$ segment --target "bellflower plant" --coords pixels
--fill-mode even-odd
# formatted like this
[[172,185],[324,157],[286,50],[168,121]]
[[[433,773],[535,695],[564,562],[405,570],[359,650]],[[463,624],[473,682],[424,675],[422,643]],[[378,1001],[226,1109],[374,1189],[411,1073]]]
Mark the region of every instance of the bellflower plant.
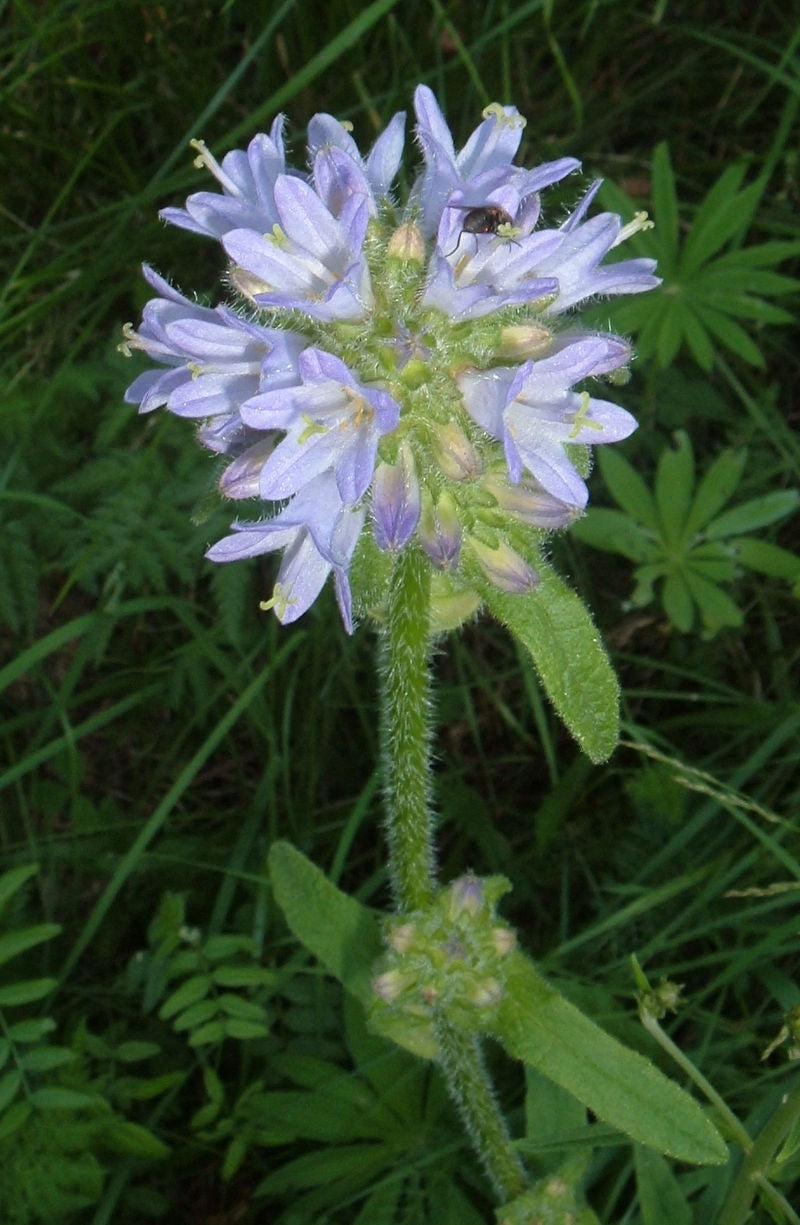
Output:
[[[136,378],[126,395],[144,413],[159,407],[198,421],[200,442],[228,460],[219,485],[226,498],[259,503],[257,518],[237,519],[206,556],[225,563],[273,552],[283,554],[272,593],[262,606],[288,624],[304,615],[331,574],[345,629],[368,617],[380,626],[383,734],[390,869],[396,908],[370,982],[341,972],[351,936],[334,952],[330,932],[351,927],[356,907],[283,843],[272,854],[274,890],[292,928],[367,1004],[373,1029],[439,1064],[499,1197],[524,1205],[530,1184],[502,1121],[480,1054],[480,1034],[490,1032],[531,1063],[530,1020],[543,989],[559,1002],[545,1027],[558,1048],[610,1050],[623,1062],[622,1110],[607,1085],[567,1058],[540,1067],[607,1120],[643,1142],[691,1160],[720,1160],[720,1138],[692,1101],[639,1057],[627,1052],[538,980],[494,910],[508,882],[469,876],[443,889],[436,883],[430,790],[429,662],[433,635],[455,628],[483,606],[506,625],[533,655],[543,685],[582,747],[596,761],[609,756],[616,739],[616,683],[587,610],[551,568],[542,549],[549,533],[569,526],[585,510],[591,448],[625,439],[637,425],[604,391],[626,377],[632,353],[626,338],[582,327],[578,308],[598,296],[639,293],[658,285],[651,259],[614,257],[629,232],[614,213],[589,214],[597,183],[559,225],[543,221],[542,192],[579,171],[568,156],[528,170],[515,164],[525,122],[514,107],[493,104],[459,151],[431,89],[421,85],[415,93],[416,135],[423,164],[404,204],[391,191],[404,152],[404,115],[397,114],[364,157],[344,123],[320,114],[308,126],[308,169],[287,166],[282,121],[218,163],[199,141],[199,159],[220,185],[161,213],[166,222],[220,243],[228,260],[226,302],[213,307],[195,305],[147,267],[144,274],[155,293],[137,330],[126,328],[126,349],[140,349],[159,365]],[[666,1118],[678,1112],[690,1141],[667,1140],[654,1121],[653,1094]],[[374,921],[358,908],[365,949],[374,941]]]

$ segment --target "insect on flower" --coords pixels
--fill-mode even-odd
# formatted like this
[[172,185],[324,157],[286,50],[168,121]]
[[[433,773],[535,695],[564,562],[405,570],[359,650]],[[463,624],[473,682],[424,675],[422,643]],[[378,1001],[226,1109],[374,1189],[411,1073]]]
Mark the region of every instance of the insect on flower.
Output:
[[[455,204],[447,204],[447,208],[465,211],[466,215],[455,247],[451,251],[446,253],[446,257],[453,255],[460,245],[461,238],[465,233],[477,235],[482,234],[499,234],[501,227],[506,226],[513,230],[514,225],[513,219],[507,211],[498,205],[488,205],[478,206]],[[504,235],[514,241],[513,234]]]

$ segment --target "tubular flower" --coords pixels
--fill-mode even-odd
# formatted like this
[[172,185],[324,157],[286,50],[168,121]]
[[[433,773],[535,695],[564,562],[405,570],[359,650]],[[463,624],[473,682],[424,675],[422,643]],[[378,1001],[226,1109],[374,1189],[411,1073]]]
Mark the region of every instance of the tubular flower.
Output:
[[390,195],[403,153],[404,115],[397,114],[364,157],[346,126],[327,114],[313,117],[308,130],[309,172],[287,168],[281,117],[263,134],[217,163],[202,143],[194,144],[222,190],[192,194],[183,209],[163,209],[164,220],[219,242],[228,258],[229,301],[214,308],[196,305],[147,267],[144,275],[158,295],[146,305],[139,330],[127,326],[124,350],[140,349],[158,365],[136,378],[125,397],[146,413],[158,407],[198,421],[200,442],[230,460],[219,481],[223,497],[257,503],[257,519],[233,522],[232,531],[207,552],[220,563],[281,550],[283,557],[269,606],[284,623],[306,612],[332,573],[344,625],[352,631],[355,612],[378,612],[395,557],[406,547],[424,550],[444,599],[469,612],[479,603],[481,583],[520,595],[537,584],[542,539],[579,516],[587,500],[588,447],[624,439],[635,427],[633,416],[598,393],[603,378],[628,366],[632,351],[623,338],[582,328],[574,309],[591,297],[644,291],[658,284],[652,260],[604,261],[627,234],[614,214],[587,215],[598,185],[593,184],[564,223],[552,229],[542,222],[541,192],[579,169],[570,157],[530,169],[514,164],[525,121],[513,107],[493,105],[459,152],[432,91],[421,85],[414,96],[422,165],[404,206]]

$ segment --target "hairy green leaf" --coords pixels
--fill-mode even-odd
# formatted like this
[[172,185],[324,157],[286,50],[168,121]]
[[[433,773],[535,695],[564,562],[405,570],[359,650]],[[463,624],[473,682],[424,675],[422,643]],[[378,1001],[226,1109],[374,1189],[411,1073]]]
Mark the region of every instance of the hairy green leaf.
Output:
[[544,689],[572,734],[592,761],[601,762],[608,758],[616,746],[618,734],[618,683],[590,614],[578,595],[567,587],[549,566],[540,567],[540,582],[532,591],[520,595],[505,593],[485,581],[479,588],[489,609],[531,653]]
[[315,865],[287,842],[276,842],[269,852],[269,869],[275,897],[296,937],[320,960],[345,988],[367,1003],[373,998],[370,987],[374,964],[383,949],[377,922],[365,907],[336,888]]
[[692,1164],[717,1164],[727,1160],[727,1151],[721,1137],[694,1100],[641,1055],[626,1048],[592,1022],[545,981],[521,953],[513,953],[510,958],[506,990],[493,1031],[512,1055],[525,1061],[565,1089],[602,1119],[643,1145]]

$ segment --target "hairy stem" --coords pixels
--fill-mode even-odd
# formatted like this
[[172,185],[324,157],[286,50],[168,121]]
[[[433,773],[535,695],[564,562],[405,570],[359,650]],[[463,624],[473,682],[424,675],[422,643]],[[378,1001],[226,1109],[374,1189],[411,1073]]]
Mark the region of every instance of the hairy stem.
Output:
[[[396,907],[399,912],[428,909],[438,888],[435,874],[431,796],[430,655],[429,609],[430,595],[429,562],[417,549],[407,548],[397,559],[389,593],[387,616],[382,642],[381,678],[382,682],[381,713],[390,868]],[[514,1151],[481,1054],[479,1037],[456,1028],[444,1016],[435,1023],[442,1072],[474,1146],[498,1194],[508,1201],[523,1192],[527,1185],[524,1169]]]
[[390,866],[396,906],[400,911],[424,908],[430,904],[436,891],[432,829],[430,751],[430,636],[429,632],[430,568],[421,552],[409,547],[398,556],[389,594],[387,618],[382,641],[382,737]]
[[523,1166],[513,1149],[505,1122],[498,1108],[493,1088],[484,1064],[478,1037],[455,1028],[445,1020],[437,1025],[436,1034],[440,1052],[440,1065],[444,1073],[450,1095],[459,1111],[462,1121],[496,1191],[502,1200],[512,1200],[524,1192],[529,1186]]

